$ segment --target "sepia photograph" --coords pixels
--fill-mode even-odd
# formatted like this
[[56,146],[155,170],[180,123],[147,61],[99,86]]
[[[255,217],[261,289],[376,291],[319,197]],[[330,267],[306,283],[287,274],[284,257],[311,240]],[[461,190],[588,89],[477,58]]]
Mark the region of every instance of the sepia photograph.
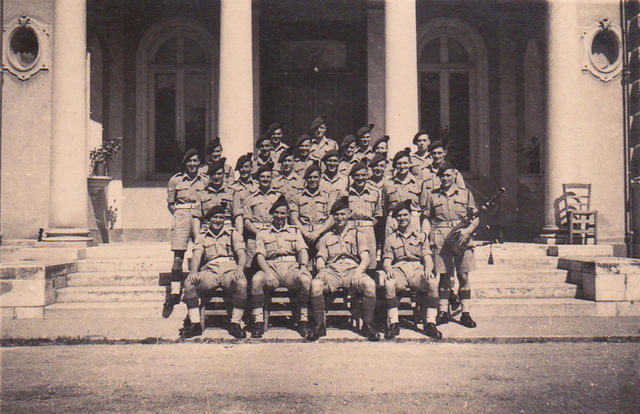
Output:
[[640,0],[0,0],[0,413],[639,413],[640,408]]

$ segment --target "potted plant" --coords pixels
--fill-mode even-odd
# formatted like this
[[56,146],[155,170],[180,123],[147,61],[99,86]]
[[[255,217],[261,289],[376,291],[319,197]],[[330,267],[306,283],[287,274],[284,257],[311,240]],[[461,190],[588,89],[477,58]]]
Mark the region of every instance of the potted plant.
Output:
[[92,176],[108,176],[107,165],[108,161],[116,154],[120,151],[121,143],[120,138],[115,138],[95,147],[94,149],[90,151],[89,155],[91,163]]

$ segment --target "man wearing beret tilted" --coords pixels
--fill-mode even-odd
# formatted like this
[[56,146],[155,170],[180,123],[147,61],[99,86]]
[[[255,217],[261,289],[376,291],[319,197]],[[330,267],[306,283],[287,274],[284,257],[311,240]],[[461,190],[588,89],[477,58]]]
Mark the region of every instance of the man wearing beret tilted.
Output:
[[309,295],[312,277],[307,267],[308,261],[308,248],[298,227],[287,224],[289,213],[289,207],[284,195],[280,195],[269,211],[273,218],[269,226],[258,231],[256,238],[256,250],[255,257],[260,270],[256,272],[251,281],[250,301],[252,310],[253,322],[251,333],[253,338],[261,338],[264,333],[264,288],[275,289],[282,286],[297,293],[300,310],[300,318],[298,329],[301,336],[305,337],[309,334],[308,323],[308,309]]
[[364,160],[368,161],[372,159],[374,155],[373,149],[370,144],[371,140],[371,132],[374,127],[374,124],[369,124],[368,126],[362,127],[356,132],[355,136],[357,143],[358,147],[355,156],[358,161]]
[[[232,187],[224,182],[225,170],[225,159],[223,158],[215,162],[210,163],[208,169],[209,184],[203,190],[199,192],[199,201],[203,217],[213,206],[222,205],[225,209],[225,226],[232,226],[233,214],[233,203],[234,191]],[[201,233],[208,229],[208,223],[203,219],[201,226]]]
[[311,141],[310,135],[306,134],[302,134],[296,139],[295,154],[293,168],[294,172],[299,176],[303,176],[307,168],[312,164],[319,162],[319,158],[315,158],[310,151]]
[[327,126],[326,116],[319,116],[313,120],[310,127],[311,137],[310,155],[312,159],[321,160],[326,152],[332,150],[337,150],[338,146],[336,142],[326,136]]
[[257,152],[254,156],[253,162],[254,174],[261,167],[266,165],[273,169],[275,165],[275,161],[272,155],[271,139],[266,134],[259,137],[256,143]]
[[205,216],[208,226],[204,234],[195,244],[191,261],[191,271],[185,282],[185,289],[184,300],[187,306],[190,324],[185,326],[182,332],[182,336],[188,338],[202,334],[199,306],[199,298],[212,293],[216,288],[220,287],[232,293],[232,302],[233,306],[229,333],[236,338],[243,338],[247,336],[241,325],[241,319],[243,315],[247,296],[247,281],[244,274],[244,270],[246,259],[246,248],[240,233],[232,227],[224,226],[225,216],[225,206],[217,205],[210,208]]
[[270,124],[265,135],[271,139],[271,145],[272,159],[277,160],[282,152],[290,148],[289,146],[283,142],[284,135],[282,126],[279,122],[275,122]]
[[325,169],[321,175],[320,188],[331,195],[346,192],[348,185],[348,176],[339,173],[340,157],[337,151],[333,150],[326,152],[322,160]]
[[286,149],[280,153],[277,164],[278,168],[278,174],[273,179],[272,187],[277,191],[281,192],[286,196],[287,200],[291,200],[293,196],[303,188],[303,178],[296,173],[293,169],[294,159],[294,152],[290,149]]
[[231,165],[226,164],[226,158],[221,157],[223,149],[220,138],[217,137],[207,143],[206,158],[205,163],[200,166],[200,173],[207,176],[211,174],[209,169],[212,164],[222,160],[224,164],[224,182],[229,185],[233,183],[235,176],[234,171]]
[[432,273],[433,265],[428,237],[416,227],[411,225],[411,209],[412,199],[395,204],[392,215],[397,223],[397,228],[386,237],[383,250],[383,268],[385,272],[385,301],[387,309],[387,326],[384,338],[391,339],[399,334],[398,301],[396,294],[409,287],[417,290],[417,306],[419,313],[419,318],[423,323],[423,330],[426,335],[438,340],[443,337],[435,325],[439,300],[438,293],[438,278]]
[[351,213],[349,207],[349,201],[345,196],[335,202],[330,210],[334,223],[332,229],[322,236],[318,244],[318,251],[316,261],[317,275],[311,284],[311,291],[310,306],[313,319],[313,324],[311,332],[307,339],[316,340],[327,334],[324,319],[324,311],[325,307],[324,294],[334,292],[340,288],[353,289],[364,295],[362,302],[363,317],[364,323],[362,333],[370,341],[379,341],[379,336],[374,326],[374,313],[376,302],[376,286],[374,281],[366,272],[369,262],[369,247],[371,243],[367,241],[368,236],[362,229],[353,227],[349,222],[348,218]]

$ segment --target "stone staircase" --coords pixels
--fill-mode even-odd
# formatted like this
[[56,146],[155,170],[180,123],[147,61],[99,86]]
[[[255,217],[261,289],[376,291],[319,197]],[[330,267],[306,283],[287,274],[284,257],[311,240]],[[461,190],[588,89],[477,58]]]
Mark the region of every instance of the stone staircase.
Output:
[[[77,272],[67,275],[67,286],[56,291],[56,302],[45,308],[45,318],[92,318],[97,317],[120,318],[159,318],[172,260],[172,256],[167,243],[146,243],[112,244],[86,248],[86,258],[76,261]],[[543,316],[595,316],[601,313],[595,302],[576,299],[577,285],[567,283],[567,270],[558,270],[558,257],[547,256],[547,246],[521,243],[507,243],[493,247],[494,265],[487,264],[490,248],[486,246],[476,248],[477,269],[471,273],[472,293],[472,313],[478,316],[516,316],[520,317]],[[172,318],[184,318],[184,306],[178,306]],[[609,254],[606,245],[598,250],[594,250],[589,254]],[[187,270],[186,259],[183,270]]]

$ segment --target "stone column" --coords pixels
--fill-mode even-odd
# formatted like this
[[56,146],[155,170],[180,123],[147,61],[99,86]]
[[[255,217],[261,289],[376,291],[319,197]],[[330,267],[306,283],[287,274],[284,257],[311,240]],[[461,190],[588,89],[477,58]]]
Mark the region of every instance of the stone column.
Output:
[[556,243],[562,236],[559,230],[560,203],[562,196],[562,183],[574,180],[575,164],[572,160],[572,155],[576,150],[576,138],[581,136],[580,125],[575,121],[579,119],[580,103],[581,95],[575,92],[582,74],[577,62],[580,62],[580,31],[577,25],[577,2],[561,0],[549,0],[547,8],[547,40],[548,48],[547,71],[547,138],[544,150],[545,158],[544,185],[545,197],[545,222],[539,242]]
[[237,158],[244,153],[252,151],[254,139],[253,75],[252,52],[252,0],[221,0],[220,9],[220,76],[219,99],[219,132],[225,155],[230,161],[231,165],[235,165]]
[[385,116],[385,68],[384,64],[385,60],[385,45],[384,12],[383,3],[379,5],[369,3],[367,11],[367,76],[368,90],[367,94],[368,100],[368,122],[375,124],[374,136],[378,136],[383,134],[385,130],[384,118]]
[[53,37],[52,102],[52,126],[49,225],[44,242],[91,242],[88,236],[87,221],[88,191],[87,187],[88,163],[86,148],[87,148],[86,61],[86,0],[56,0],[54,7],[55,30]]
[[405,143],[409,141],[417,131],[419,126],[418,106],[416,5],[415,0],[385,0],[385,132],[391,137],[389,153],[393,154],[406,146]]

